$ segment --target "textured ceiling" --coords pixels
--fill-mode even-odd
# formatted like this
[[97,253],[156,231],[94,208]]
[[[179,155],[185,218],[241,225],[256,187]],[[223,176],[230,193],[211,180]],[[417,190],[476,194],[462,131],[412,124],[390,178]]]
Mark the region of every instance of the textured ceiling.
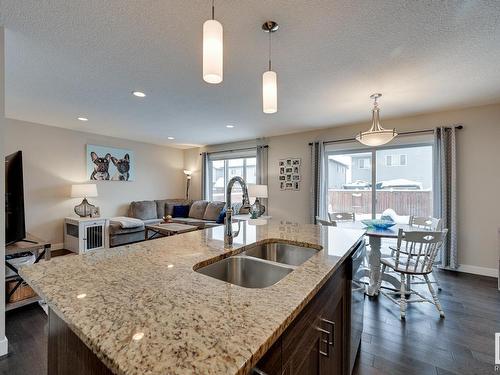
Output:
[[[2,22],[6,28],[6,117],[50,125],[161,144],[211,144],[274,135],[361,121],[369,122],[371,104],[369,94],[382,91],[381,117],[392,117],[500,101],[500,1],[439,1],[351,0],[347,1],[235,0],[216,0],[216,18],[224,25],[224,82],[219,85],[208,85],[202,79],[202,24],[210,15],[210,0],[85,0],[2,0]],[[263,115],[261,105],[261,74],[267,67],[267,37],[259,28],[267,18],[280,23],[280,29],[273,37],[273,66],[279,75],[279,113],[272,115]],[[148,97],[141,100],[129,94],[134,89],[146,91]],[[91,120],[84,124],[76,120],[76,116],[86,116]],[[228,124],[236,125],[234,129],[225,129]],[[167,136],[175,136],[175,141],[167,140]]]

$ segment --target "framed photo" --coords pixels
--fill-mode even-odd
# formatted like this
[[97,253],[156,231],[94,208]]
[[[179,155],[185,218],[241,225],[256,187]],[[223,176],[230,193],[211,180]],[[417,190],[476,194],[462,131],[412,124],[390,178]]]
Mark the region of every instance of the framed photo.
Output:
[[280,190],[290,190],[295,191],[300,190],[300,185],[301,177],[300,172],[301,162],[301,158],[289,158],[285,159],[280,159],[278,165],[279,163],[279,170],[278,179],[280,186]]

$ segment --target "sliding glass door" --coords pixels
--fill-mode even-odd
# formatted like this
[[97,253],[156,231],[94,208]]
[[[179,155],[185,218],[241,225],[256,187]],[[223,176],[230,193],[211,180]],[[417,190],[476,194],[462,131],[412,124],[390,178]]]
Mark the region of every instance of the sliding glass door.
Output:
[[372,152],[361,151],[357,152],[328,154],[327,159],[328,191],[328,212],[354,212],[358,220],[371,218],[372,214]]
[[387,210],[393,210],[400,222],[408,222],[409,216],[433,216],[433,148],[430,144],[421,146],[416,146],[382,149],[376,151],[376,206],[375,213],[377,218]]
[[429,143],[423,144],[345,151],[331,151],[326,154],[327,164],[328,194],[327,203],[329,212],[354,212],[357,220],[372,218],[379,218],[384,214],[390,214],[399,222],[408,222],[409,216],[432,216],[433,212],[433,146]]

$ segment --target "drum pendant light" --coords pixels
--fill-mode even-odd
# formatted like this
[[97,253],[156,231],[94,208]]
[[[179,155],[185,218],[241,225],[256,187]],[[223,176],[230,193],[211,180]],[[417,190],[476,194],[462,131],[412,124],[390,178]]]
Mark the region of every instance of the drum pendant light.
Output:
[[263,73],[262,81],[263,103],[263,112],[267,114],[277,113],[277,76],[276,72],[272,70],[271,53],[271,34],[278,30],[279,26],[276,22],[272,21],[268,21],[262,25],[262,31],[269,33],[269,52],[268,71]]
[[223,81],[223,28],[220,22],[214,19],[214,0],[212,0],[212,18],[203,24],[203,80],[211,84],[217,84]]

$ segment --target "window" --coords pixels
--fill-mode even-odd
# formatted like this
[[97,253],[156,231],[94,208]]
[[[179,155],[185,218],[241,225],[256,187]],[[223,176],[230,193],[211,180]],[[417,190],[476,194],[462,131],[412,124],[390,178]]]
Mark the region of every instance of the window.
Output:
[[361,169],[370,169],[371,167],[371,158],[360,158],[358,161],[358,168]]
[[407,155],[405,154],[389,154],[391,155],[386,155],[385,161],[385,165],[388,167],[397,166],[406,166],[407,164]]
[[[218,154],[211,158],[209,155],[209,170],[208,199],[214,201],[226,201],[225,193],[227,185],[230,179],[236,176],[242,177],[248,184],[256,184],[256,157],[250,154],[247,158],[245,154],[240,157],[236,157],[232,154],[224,155]],[[233,202],[240,202],[242,199],[242,192],[240,184],[235,184],[233,188],[231,198]]]

